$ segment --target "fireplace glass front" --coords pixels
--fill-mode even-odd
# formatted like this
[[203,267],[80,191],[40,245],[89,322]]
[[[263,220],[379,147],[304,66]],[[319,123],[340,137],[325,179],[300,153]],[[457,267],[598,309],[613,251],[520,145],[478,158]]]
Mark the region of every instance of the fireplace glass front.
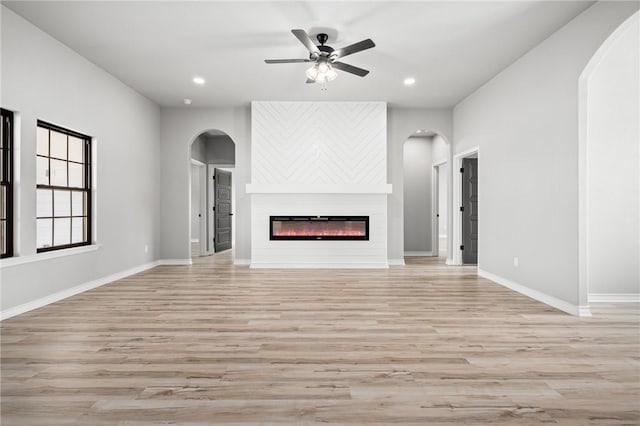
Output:
[[369,216],[270,216],[270,240],[369,240]]

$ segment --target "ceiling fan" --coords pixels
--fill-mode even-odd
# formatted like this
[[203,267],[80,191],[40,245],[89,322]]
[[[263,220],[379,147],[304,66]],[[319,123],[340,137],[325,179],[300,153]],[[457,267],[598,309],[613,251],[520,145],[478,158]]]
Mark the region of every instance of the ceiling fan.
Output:
[[310,52],[309,59],[268,59],[264,61],[268,64],[299,63],[313,63],[314,65],[306,71],[307,79],[306,83],[325,83],[336,78],[337,74],[334,68],[362,77],[367,75],[370,71],[337,61],[346,56],[371,48],[375,47],[374,43],[370,38],[339,49],[335,49],[324,44],[328,41],[328,35],[324,33],[317,34],[316,38],[320,44],[316,46],[307,33],[301,29],[290,30],[298,39]]

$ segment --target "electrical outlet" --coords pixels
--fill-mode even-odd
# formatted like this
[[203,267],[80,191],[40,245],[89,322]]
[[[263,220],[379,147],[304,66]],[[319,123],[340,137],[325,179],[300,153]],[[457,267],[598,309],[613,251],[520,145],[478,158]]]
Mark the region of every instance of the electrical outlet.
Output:
[[144,247],[144,252],[147,253],[148,253],[149,249],[148,245],[146,243]]
[[513,265],[514,267],[518,267],[519,265],[519,259],[518,257],[514,257],[513,260]]

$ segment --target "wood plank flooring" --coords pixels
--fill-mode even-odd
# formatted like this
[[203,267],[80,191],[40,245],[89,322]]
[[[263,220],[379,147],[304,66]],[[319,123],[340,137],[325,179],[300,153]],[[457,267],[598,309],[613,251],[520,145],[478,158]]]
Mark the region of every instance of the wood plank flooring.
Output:
[[256,270],[231,265],[230,253],[197,260],[193,266],[162,266],[2,322],[1,375],[1,425],[28,425],[289,424],[411,424],[415,425],[474,424],[530,425],[545,424],[588,425],[640,425],[640,305],[595,305],[593,318],[576,318],[555,310],[476,276],[473,268],[444,266],[440,258],[408,258],[408,266],[379,270]]

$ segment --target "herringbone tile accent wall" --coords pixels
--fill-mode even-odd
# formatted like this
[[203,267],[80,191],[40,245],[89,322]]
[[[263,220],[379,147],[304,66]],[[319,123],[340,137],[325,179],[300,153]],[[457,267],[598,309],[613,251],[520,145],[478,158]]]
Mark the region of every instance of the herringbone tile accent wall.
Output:
[[262,184],[386,184],[386,103],[382,102],[252,102],[252,182]]

